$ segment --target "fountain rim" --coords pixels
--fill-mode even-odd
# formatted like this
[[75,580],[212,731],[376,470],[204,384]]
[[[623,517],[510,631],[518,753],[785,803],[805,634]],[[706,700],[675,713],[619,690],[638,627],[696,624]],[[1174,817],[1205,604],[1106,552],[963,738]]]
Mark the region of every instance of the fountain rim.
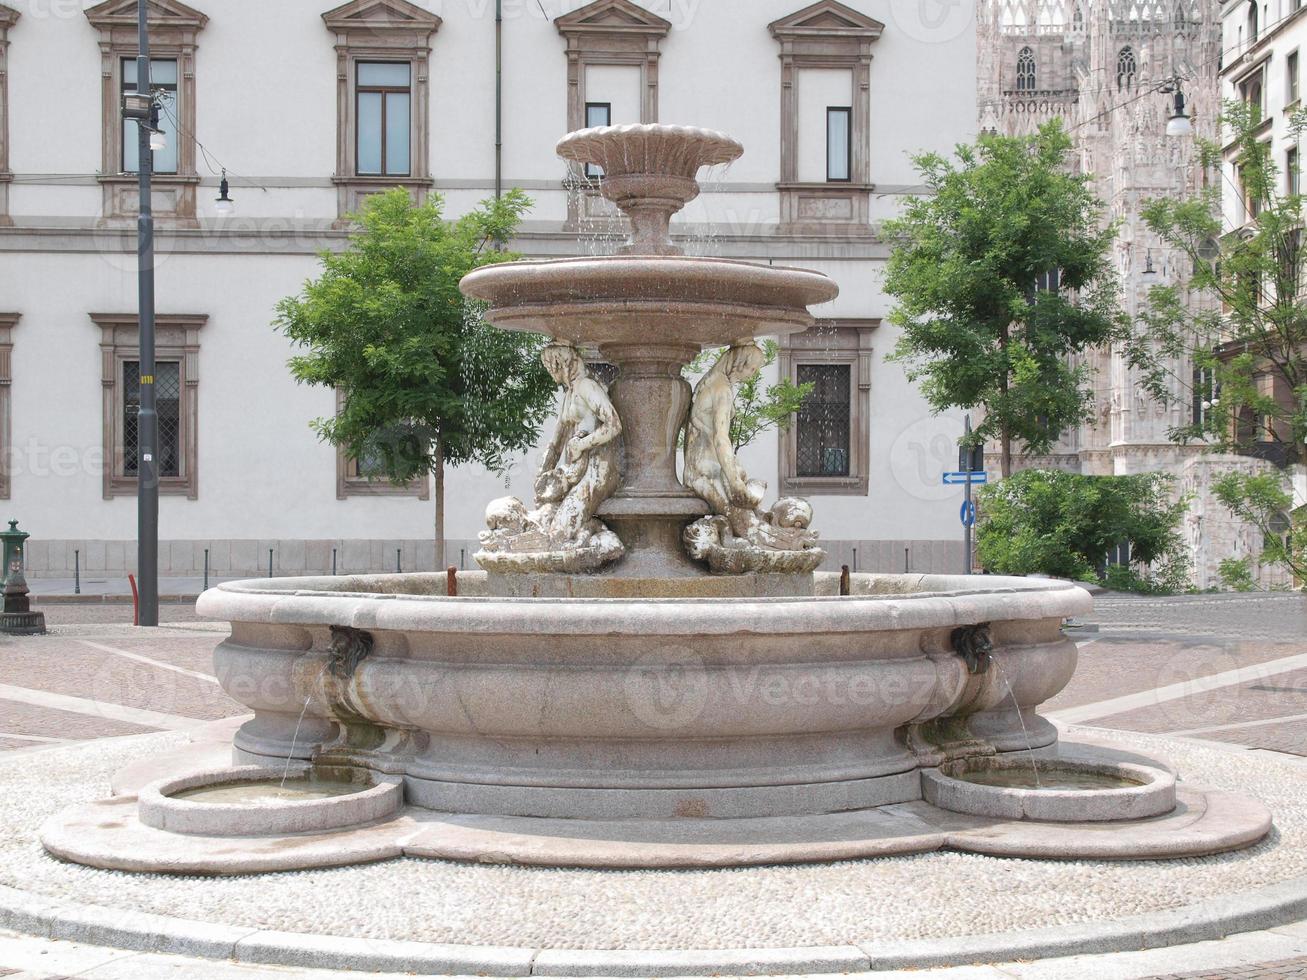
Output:
[[[196,607],[203,618],[222,621],[304,626],[346,625],[377,631],[483,631],[593,635],[629,634],[694,635],[751,632],[775,634],[896,631],[994,622],[1043,620],[1087,613],[1093,608],[1090,592],[1072,582],[1029,583],[1026,579],[993,577],[986,587],[851,596],[594,598],[586,597],[516,598],[333,590],[314,587],[341,583],[343,577],[315,576],[282,580],[281,588],[269,588],[259,578],[220,584],[201,595]],[[359,576],[374,579],[414,579],[414,575]],[[435,583],[444,578],[444,573],[420,573]],[[923,579],[955,579],[965,576],[919,576]]]
[[[655,123],[640,123],[585,128],[568,133],[559,140],[554,150],[561,159],[579,163],[596,162],[578,152],[580,147],[595,140],[622,137],[692,138],[699,141],[705,150],[712,149],[717,151],[706,156],[696,169],[733,162],[744,154],[744,146],[736,139],[720,131],[701,127]],[[659,172],[658,176],[673,176]]]
[[498,270],[543,267],[566,266],[592,263],[607,266],[628,264],[641,268],[660,265],[690,265],[696,268],[713,267],[728,267],[751,270],[761,270],[767,274],[779,273],[794,274],[835,282],[826,273],[813,269],[790,265],[765,265],[755,261],[717,256],[646,254],[633,253],[589,256],[568,256],[543,259],[527,258],[479,266],[466,274],[462,281]]

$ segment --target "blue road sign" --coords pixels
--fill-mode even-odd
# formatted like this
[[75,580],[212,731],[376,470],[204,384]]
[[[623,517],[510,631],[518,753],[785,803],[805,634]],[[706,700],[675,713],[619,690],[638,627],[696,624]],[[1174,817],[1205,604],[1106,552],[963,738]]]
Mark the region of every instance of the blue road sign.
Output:
[[[964,472],[945,472],[942,476],[942,481],[944,485],[964,485],[967,481],[968,473]],[[970,473],[970,482],[974,485],[986,484],[988,480],[988,476],[987,471],[974,471]]]
[[964,527],[971,527],[975,526],[977,514],[975,501],[967,500],[961,505],[960,512],[960,518],[961,522]]

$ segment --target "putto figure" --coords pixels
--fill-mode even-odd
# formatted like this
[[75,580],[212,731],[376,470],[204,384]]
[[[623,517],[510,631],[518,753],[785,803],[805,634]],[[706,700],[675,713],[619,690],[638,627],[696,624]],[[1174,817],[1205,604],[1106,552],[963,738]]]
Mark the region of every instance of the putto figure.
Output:
[[813,514],[808,502],[799,498],[781,498],[768,512],[759,509],[766,492],[766,483],[750,479],[737,458],[730,432],[734,411],[735,386],[754,376],[765,365],[766,355],[753,341],[737,343],[724,352],[696,386],[686,432],[684,484],[712,507],[713,514],[687,527],[684,540],[691,557],[707,562],[714,573],[733,574],[752,572],[805,573],[813,571],[826,556],[816,545],[818,534],[808,528]]
[[493,500],[486,510],[487,530],[479,533],[482,549],[475,558],[488,571],[591,572],[624,556],[624,548],[614,533],[594,516],[598,508],[619,486],[622,424],[602,384],[590,377],[580,353],[571,345],[555,342],[544,349],[542,360],[553,379],[565,388],[558,424],[546,449],[535,483],[536,510],[529,511],[517,497]]

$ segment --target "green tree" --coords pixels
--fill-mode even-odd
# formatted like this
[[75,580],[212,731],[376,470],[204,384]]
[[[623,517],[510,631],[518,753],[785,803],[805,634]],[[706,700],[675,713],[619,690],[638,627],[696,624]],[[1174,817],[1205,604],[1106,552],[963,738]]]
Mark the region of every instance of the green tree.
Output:
[[[734,402],[734,412],[731,423],[731,440],[736,451],[751,443],[759,434],[772,429],[787,430],[795,415],[802,409],[803,403],[815,386],[810,382],[797,385],[787,378],[780,379],[776,384],[763,386],[762,370],[736,388]],[[682,372],[690,380],[710,370],[727,348],[704,349]],[[779,349],[774,340],[764,340],[761,345],[766,355],[764,369],[776,361]]]
[[[1307,582],[1307,508],[1300,508],[1295,514],[1293,496],[1281,474],[1274,472],[1252,474],[1232,472],[1219,477],[1213,484],[1214,495],[1236,516],[1252,525],[1262,534],[1263,548],[1259,560],[1261,564],[1281,565],[1289,569],[1296,581]],[[1228,579],[1223,569],[1222,578]]]
[[555,386],[538,359],[542,337],[496,330],[482,321],[481,307],[461,295],[458,282],[476,267],[517,258],[495,246],[509,239],[531,202],[520,190],[512,191],[451,222],[442,216],[443,201],[434,194],[422,205],[414,205],[405,189],[370,196],[356,220],[361,227],[346,251],[321,255],[321,274],[278,305],[277,327],[306,351],[289,359],[290,371],[299,383],[335,388],[344,396],[339,414],[311,423],[320,436],[359,461],[364,474],[404,482],[431,474],[435,477],[437,567],[444,566],[444,466],[477,462],[494,471],[504,471],[512,455],[532,447],[552,406]]
[[1089,369],[1071,364],[1072,356],[1115,339],[1124,329],[1117,282],[1107,255],[1116,230],[1103,224],[1101,205],[1093,195],[1087,175],[1074,173],[1070,165],[1071,139],[1055,120],[1030,137],[981,136],[975,145],[958,145],[955,162],[933,152],[913,158],[927,193],[909,200],[901,217],[886,224],[885,235],[894,243],[884,288],[897,301],[889,319],[903,331],[892,358],[904,363],[934,411],[983,406],[985,418],[975,431],[974,442],[1000,441],[1003,476],[1011,475],[1014,441],[1031,453],[1045,453],[1064,431],[1090,417]]
[[[1142,212],[1149,227],[1182,256],[1175,281],[1153,287],[1126,352],[1146,389],[1156,400],[1183,403],[1187,420],[1170,431],[1176,443],[1202,442],[1210,451],[1260,455],[1286,467],[1307,462],[1307,303],[1304,298],[1304,257],[1301,243],[1305,201],[1300,194],[1279,194],[1280,175],[1262,134],[1260,110],[1241,101],[1226,104],[1222,122],[1234,148],[1246,221],[1239,229],[1226,229],[1223,218],[1221,181],[1217,181],[1189,197],[1151,200]],[[1287,479],[1275,472],[1253,477],[1232,472],[1215,484],[1216,494],[1235,514],[1266,530],[1293,506]],[[1300,578],[1307,577],[1306,530],[1298,519],[1288,546],[1269,544],[1263,561],[1285,564]],[[1201,161],[1208,172],[1221,172],[1227,164],[1221,147],[1207,141],[1200,144]],[[1299,143],[1307,118],[1301,111],[1291,119]],[[1196,306],[1191,297],[1205,295],[1215,302]]]
[[[1051,470],[1025,470],[980,491],[979,508],[982,518],[977,529],[977,554],[984,568],[1000,574],[1046,574],[1081,581],[1095,581],[1136,591],[1180,592],[1190,586],[1188,557],[1178,528],[1188,502],[1174,499],[1174,478],[1166,474],[1096,477]],[[1108,553],[1124,542],[1130,545],[1131,565],[1124,568],[1105,565]]]

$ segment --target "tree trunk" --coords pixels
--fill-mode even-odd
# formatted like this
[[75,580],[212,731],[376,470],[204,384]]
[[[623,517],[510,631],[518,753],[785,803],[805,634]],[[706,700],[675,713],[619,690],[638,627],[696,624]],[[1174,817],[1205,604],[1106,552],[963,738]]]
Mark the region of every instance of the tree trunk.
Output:
[[1001,473],[1001,477],[1005,479],[1010,476],[1012,471],[1012,463],[1011,436],[1006,424],[1001,432],[1001,459],[1000,463]]
[[435,460],[432,471],[434,484],[435,506],[434,548],[436,571],[444,571],[447,567],[445,549],[445,489],[443,448],[438,436],[436,442]]

